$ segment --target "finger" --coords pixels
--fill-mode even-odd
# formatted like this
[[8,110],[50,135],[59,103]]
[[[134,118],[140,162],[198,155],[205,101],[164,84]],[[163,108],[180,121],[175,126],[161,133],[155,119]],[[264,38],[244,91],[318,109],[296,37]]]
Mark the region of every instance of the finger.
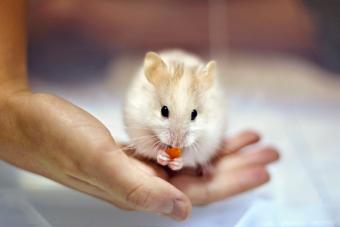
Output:
[[163,214],[179,220],[187,218],[191,210],[191,204],[189,198],[172,185],[160,178],[159,177],[147,174],[134,165],[134,163],[122,152],[106,152],[105,157],[101,157],[99,161],[100,164],[96,165],[98,174],[97,177],[104,183],[106,188],[111,191],[111,196],[120,198],[121,203],[131,208],[131,209]]
[[[278,160],[279,156],[278,150],[276,148],[269,146],[261,147],[248,152],[231,154],[227,156],[221,157],[213,162],[214,165],[212,167],[213,171],[226,171],[251,165],[266,165]],[[197,169],[189,168],[185,168],[180,171],[169,176],[185,175],[197,176]]]
[[171,182],[178,188],[186,194],[191,200],[193,205],[202,205],[207,204],[224,199],[229,197],[254,188],[263,184],[269,180],[269,174],[263,166],[250,166],[250,167],[238,169],[234,171],[222,172],[213,176],[212,178],[208,179],[198,177],[186,176],[181,176],[174,178]]
[[254,131],[250,130],[245,130],[234,136],[226,140],[224,148],[221,152],[222,156],[224,154],[230,154],[238,151],[247,146],[255,143],[259,141],[260,139],[260,137],[258,133]]
[[264,147],[258,148],[253,151],[244,152],[242,153],[236,153],[229,156],[225,156],[225,157],[220,159],[216,164],[215,170],[218,171],[226,171],[251,165],[266,165],[275,161],[279,159],[279,154],[277,149],[273,147],[269,146]]
[[58,180],[55,181],[57,181],[68,187],[87,194],[102,200],[113,204],[119,207],[119,208],[128,210],[129,208],[125,206],[126,207],[119,205],[121,204],[117,204],[117,201],[113,200],[113,198],[104,190],[96,185],[93,184],[89,182],[87,182],[78,177],[76,177],[68,175],[62,179]]

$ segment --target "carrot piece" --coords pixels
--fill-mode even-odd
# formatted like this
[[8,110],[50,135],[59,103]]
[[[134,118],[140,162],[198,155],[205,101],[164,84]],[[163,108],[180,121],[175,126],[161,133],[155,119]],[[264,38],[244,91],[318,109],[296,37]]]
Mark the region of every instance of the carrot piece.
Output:
[[181,152],[182,153],[180,148],[170,147],[168,147],[166,151],[168,155],[169,155],[171,159],[177,158],[181,156]]

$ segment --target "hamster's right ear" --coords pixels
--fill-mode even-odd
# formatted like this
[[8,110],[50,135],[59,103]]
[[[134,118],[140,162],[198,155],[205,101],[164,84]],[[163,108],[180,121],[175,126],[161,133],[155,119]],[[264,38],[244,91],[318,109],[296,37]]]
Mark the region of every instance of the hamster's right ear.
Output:
[[157,53],[153,52],[149,52],[145,55],[144,64],[144,73],[146,77],[149,82],[155,85],[161,78],[162,74],[166,69],[166,65],[159,55]]
[[204,90],[207,90],[213,86],[216,76],[217,66],[215,61],[210,61],[208,63],[204,69],[203,75],[200,77],[201,85]]

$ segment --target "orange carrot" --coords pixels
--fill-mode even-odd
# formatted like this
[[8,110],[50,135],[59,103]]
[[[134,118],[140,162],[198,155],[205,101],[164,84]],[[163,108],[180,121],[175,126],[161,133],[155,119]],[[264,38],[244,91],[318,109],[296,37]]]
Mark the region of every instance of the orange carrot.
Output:
[[168,147],[166,151],[168,155],[169,155],[171,159],[177,158],[181,156],[181,152],[182,153],[180,148],[170,147]]

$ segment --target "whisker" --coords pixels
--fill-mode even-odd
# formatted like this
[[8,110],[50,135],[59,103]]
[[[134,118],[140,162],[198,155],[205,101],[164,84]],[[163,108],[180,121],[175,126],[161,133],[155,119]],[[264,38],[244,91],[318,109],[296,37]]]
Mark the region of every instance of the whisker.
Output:
[[157,141],[152,145],[151,150],[152,148],[152,152],[157,152],[159,147],[161,143],[160,141]]
[[129,144],[132,146],[133,146],[134,149],[137,145],[143,144],[146,144],[151,142],[154,140],[150,139],[148,140],[144,139],[145,140],[134,141],[136,142]]
[[150,127],[144,127],[138,126],[140,127],[136,126],[124,126],[125,129],[148,129],[149,131]]
[[149,137],[144,137],[132,138],[129,140],[133,142],[134,141],[138,141],[146,139],[154,139],[158,137],[151,137],[147,136]]
[[142,139],[146,139],[151,138],[149,139],[157,138],[157,136],[151,135],[146,135],[142,136],[136,137],[129,139],[132,141],[137,141]]

